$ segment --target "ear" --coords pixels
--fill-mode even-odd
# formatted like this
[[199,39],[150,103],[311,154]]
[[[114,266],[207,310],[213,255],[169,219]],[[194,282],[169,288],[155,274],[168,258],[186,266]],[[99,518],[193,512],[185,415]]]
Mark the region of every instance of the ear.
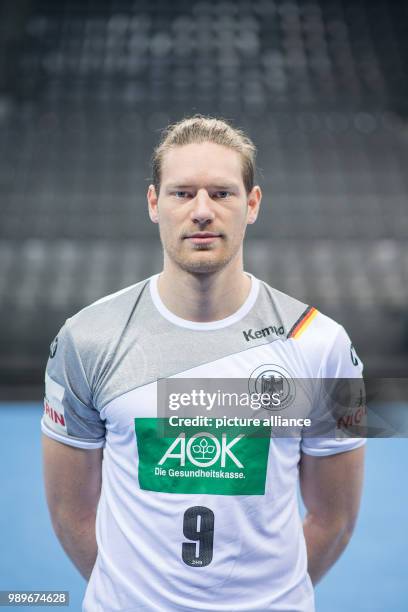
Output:
[[260,187],[256,184],[251,191],[248,196],[247,203],[248,207],[247,214],[247,224],[254,224],[257,218],[262,198],[262,192]]
[[148,209],[150,218],[153,223],[157,223],[159,222],[158,199],[158,195],[156,194],[156,190],[154,185],[150,183],[147,193]]

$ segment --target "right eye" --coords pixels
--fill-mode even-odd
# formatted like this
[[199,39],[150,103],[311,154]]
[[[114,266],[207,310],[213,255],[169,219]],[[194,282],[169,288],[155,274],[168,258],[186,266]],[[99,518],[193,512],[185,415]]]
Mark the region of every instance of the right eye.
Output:
[[180,199],[184,199],[190,197],[190,193],[186,191],[178,190],[176,191],[174,191],[173,194],[176,198]]

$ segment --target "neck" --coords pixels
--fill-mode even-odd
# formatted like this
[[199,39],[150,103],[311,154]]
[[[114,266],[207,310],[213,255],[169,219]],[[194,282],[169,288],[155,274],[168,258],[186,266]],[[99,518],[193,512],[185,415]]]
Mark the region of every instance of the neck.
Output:
[[158,280],[158,289],[160,297],[167,308],[176,315],[189,321],[204,322],[216,321],[230,316],[240,308],[248,296],[251,288],[251,279],[243,270],[242,260],[237,262],[231,262],[223,269],[211,274],[193,274],[181,269],[170,261],[165,261],[164,269]]

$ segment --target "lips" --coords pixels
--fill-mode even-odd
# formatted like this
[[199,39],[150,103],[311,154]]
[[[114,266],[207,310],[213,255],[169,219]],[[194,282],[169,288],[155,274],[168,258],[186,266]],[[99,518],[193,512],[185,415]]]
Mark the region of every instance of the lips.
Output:
[[209,238],[213,238],[220,237],[220,234],[209,232],[198,232],[187,236],[187,238],[202,239]]
[[221,238],[221,234],[210,232],[196,232],[196,233],[186,236],[186,238],[191,243],[195,245],[209,245],[215,242],[219,238]]

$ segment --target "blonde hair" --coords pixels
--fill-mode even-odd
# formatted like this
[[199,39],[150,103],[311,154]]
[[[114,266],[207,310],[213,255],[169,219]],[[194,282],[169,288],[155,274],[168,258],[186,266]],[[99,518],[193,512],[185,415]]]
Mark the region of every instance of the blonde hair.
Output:
[[242,163],[242,175],[245,188],[248,194],[254,187],[256,147],[249,137],[240,129],[235,128],[226,120],[197,114],[191,117],[185,118],[174,124],[169,125],[162,133],[161,141],[154,151],[152,158],[152,180],[158,195],[160,189],[162,162],[165,154],[170,148],[196,143],[210,142],[227,147],[236,151],[241,155]]

